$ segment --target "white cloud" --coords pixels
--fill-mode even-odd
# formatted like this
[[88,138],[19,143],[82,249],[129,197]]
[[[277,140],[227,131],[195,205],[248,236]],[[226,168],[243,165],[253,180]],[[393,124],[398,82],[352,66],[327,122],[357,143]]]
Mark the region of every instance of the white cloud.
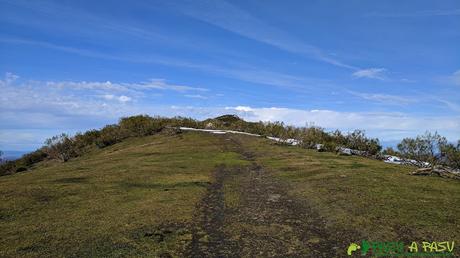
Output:
[[[274,107],[259,108],[241,105],[226,107],[207,106],[203,107],[189,106],[162,106],[143,101],[142,98],[152,98],[152,95],[142,95],[147,91],[159,89],[150,89],[149,83],[78,82],[56,82],[22,81],[17,80],[18,76],[8,74],[0,83],[0,135],[0,150],[21,145],[21,137],[11,141],[6,135],[10,135],[18,130],[35,130],[32,136],[32,142],[43,142],[45,138],[59,132],[66,132],[71,133],[78,130],[83,131],[93,128],[98,128],[107,124],[116,122],[120,117],[138,114],[173,116],[178,115],[202,119],[230,113],[239,115],[250,121],[282,121],[288,124],[300,126],[310,123],[332,129],[351,130],[358,128],[367,130],[370,135],[376,136],[384,140],[400,139],[402,137],[413,136],[426,130],[437,131],[453,140],[460,135],[460,117],[455,115],[433,116],[420,114],[414,115],[400,113],[350,112],[320,109],[308,110]],[[396,96],[381,94],[368,94],[361,97],[377,101],[402,101]],[[454,103],[438,100],[447,105],[458,110],[458,105]],[[199,98],[200,94],[183,94]],[[187,92],[188,88],[179,88]],[[169,89],[164,83],[160,85]]]
[[[166,82],[166,80],[158,80],[136,83],[114,83],[109,81],[103,82],[71,81],[35,81],[29,80],[21,82],[17,81],[18,76],[8,72],[3,79],[0,79],[0,86],[1,90],[0,99],[0,113],[2,120],[2,126],[12,127],[16,123],[19,125],[17,117],[28,117],[31,123],[30,126],[46,127],[46,123],[42,123],[42,121],[49,121],[51,127],[54,124],[50,121],[62,121],[59,119],[64,117],[87,116],[95,116],[109,118],[116,118],[137,112],[145,113],[136,101],[141,99],[158,97],[157,91],[169,91],[186,92],[193,91],[204,92],[208,90],[203,88],[172,84]],[[35,119],[30,116],[41,117],[40,119]],[[189,94],[193,97],[198,97],[199,95]],[[49,117],[56,116],[56,119]]]
[[127,102],[132,100],[130,97],[122,95],[123,96],[119,96],[118,99],[120,102]]
[[268,108],[259,108],[235,106],[235,107],[227,107],[224,111],[234,113],[250,121],[282,121],[288,124],[299,126],[304,126],[312,123],[319,126],[331,129],[340,129],[346,131],[357,129],[363,129],[373,136],[385,140],[399,140],[403,137],[414,136],[427,130],[436,131],[455,141],[460,134],[460,116],[413,116],[408,114],[392,112],[350,112],[327,110],[306,110],[274,107]]
[[8,72],[7,72],[5,76],[5,80],[2,82],[6,85],[8,85],[15,81],[20,77],[12,73]]
[[357,78],[369,78],[373,79],[384,80],[385,78],[384,74],[386,71],[386,69],[384,68],[369,68],[367,69],[362,69],[355,72],[352,75]]
[[115,98],[115,96],[111,94],[106,94],[102,96],[103,98],[107,100],[111,100]]
[[132,98],[124,95],[118,96],[116,96],[112,94],[106,94],[101,97],[105,99],[106,100],[115,100],[119,101],[123,103],[128,102],[132,100]]
[[183,96],[190,98],[204,99],[208,99],[207,97],[199,94],[187,94]]
[[233,109],[237,111],[249,112],[252,111],[252,108],[248,106],[239,106],[235,107],[226,107],[227,110],[229,110]]

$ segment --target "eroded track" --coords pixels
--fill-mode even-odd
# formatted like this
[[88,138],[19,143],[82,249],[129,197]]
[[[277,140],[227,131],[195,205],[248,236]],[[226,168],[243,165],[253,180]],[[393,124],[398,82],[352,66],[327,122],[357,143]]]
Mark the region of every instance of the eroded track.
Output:
[[252,153],[244,149],[238,140],[230,136],[222,136],[226,143],[226,147],[240,153],[251,164],[246,166],[220,166],[216,168],[214,175],[214,182],[208,187],[206,195],[198,205],[195,223],[192,230],[193,238],[185,254],[189,257],[336,257],[338,251],[340,241],[336,235],[330,233],[326,228],[325,222],[310,208],[305,203],[294,199],[289,196],[284,185],[274,177],[273,172],[265,169],[256,162]]

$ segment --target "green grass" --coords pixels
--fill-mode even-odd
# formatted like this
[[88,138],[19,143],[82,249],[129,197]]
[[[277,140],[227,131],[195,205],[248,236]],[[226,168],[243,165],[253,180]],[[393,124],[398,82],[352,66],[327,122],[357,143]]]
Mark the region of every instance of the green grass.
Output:
[[[0,177],[0,256],[116,256],[148,254],[152,256],[157,256],[166,250],[172,254],[178,254],[191,236],[184,226],[192,221],[195,205],[200,199],[211,180],[212,170],[219,164],[236,165],[245,163],[237,153],[223,150],[219,139],[208,134],[186,133],[179,136],[168,137],[161,135],[143,138],[134,138],[101,150],[95,149],[92,153],[65,163],[49,162],[41,165],[31,172]],[[164,241],[159,241],[157,232],[164,235]]]
[[278,177],[287,184],[292,195],[308,201],[325,218],[333,225],[346,230],[352,229],[359,232],[365,237],[371,240],[394,241],[402,237],[411,240],[444,241],[451,240],[460,241],[460,181],[435,177],[412,176],[407,174],[415,168],[404,166],[388,164],[379,161],[353,156],[341,156],[331,153],[324,153],[293,147],[281,146],[266,142],[262,144],[260,139],[249,139],[244,141],[245,147],[257,153],[256,160],[263,165],[272,169]]
[[[196,205],[213,179],[212,172],[217,165],[244,166],[249,164],[224,138],[202,133],[186,133],[173,136],[159,135],[141,138],[132,138],[118,144],[102,149],[94,149],[91,153],[65,163],[47,162],[39,164],[33,171],[0,177],[0,257],[75,256],[81,257],[100,256],[158,256],[165,251],[177,257],[192,237],[187,227],[192,221]],[[407,175],[412,168],[388,164],[378,161],[357,157],[338,156],[332,153],[321,153],[294,147],[280,146],[260,138],[241,136],[244,148],[254,153],[254,160],[269,170],[288,187],[290,194],[298,200],[304,200],[326,219],[331,227],[356,230],[368,240],[396,241],[399,235],[414,240],[422,239],[430,241],[459,241],[460,222],[460,181],[433,177],[420,177]],[[224,186],[224,192],[233,193],[225,196],[226,205],[231,208],[239,203],[237,176],[230,175]],[[349,239],[356,242],[362,239]]]

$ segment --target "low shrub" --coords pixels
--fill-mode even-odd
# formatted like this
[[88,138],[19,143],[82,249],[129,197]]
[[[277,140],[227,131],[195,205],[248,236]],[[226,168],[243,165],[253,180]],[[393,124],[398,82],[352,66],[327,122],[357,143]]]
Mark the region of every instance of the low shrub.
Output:
[[78,156],[74,143],[74,139],[70,137],[66,134],[60,134],[62,135],[55,136],[46,140],[45,143],[46,144],[43,150],[50,159],[56,159],[66,163],[70,158]]
[[16,169],[15,162],[13,161],[6,161],[0,165],[0,176],[2,176],[12,174],[14,173]]
[[123,132],[119,125],[109,125],[104,127],[104,128],[100,130],[100,134],[95,143],[99,148],[104,148],[104,147],[112,145],[121,141],[125,138],[128,137],[126,132]]
[[443,149],[441,150],[442,154],[441,161],[442,159],[442,164],[456,169],[460,169],[460,140],[459,140],[456,145],[452,144],[447,144],[441,148]]
[[135,136],[135,137],[151,135],[156,133],[160,131],[164,126],[164,121],[160,118],[153,118],[146,115],[139,115],[137,116],[127,117],[120,119],[119,125],[119,129],[129,135],[126,136]]
[[30,153],[23,155],[21,159],[20,160],[22,165],[27,166],[25,167],[30,166],[41,161],[42,161],[47,158],[47,154],[42,148],[40,149],[39,149]]
[[[121,118],[118,124],[108,125],[99,130],[90,130],[84,133],[78,133],[73,137],[63,134],[50,138],[45,142],[45,146],[14,161],[9,161],[0,165],[0,176],[26,170],[36,163],[46,159],[56,159],[64,162],[87,152],[94,146],[102,148],[115,144],[129,137],[138,137],[152,135],[162,131],[168,134],[177,134],[176,127],[206,128],[235,130],[267,136],[277,137],[283,139],[294,139],[300,141],[305,148],[315,148],[317,144],[323,144],[323,149],[335,153],[340,146],[360,151],[364,155],[376,157],[380,154],[395,155],[401,155],[407,158],[435,161],[456,168],[460,168],[460,140],[457,145],[447,144],[444,137],[434,134],[426,134],[415,139],[406,138],[398,146],[399,152],[389,148],[381,152],[382,148],[377,138],[368,138],[363,130],[358,130],[345,134],[338,130],[329,133],[324,128],[313,126],[301,127],[287,126],[282,122],[247,122],[234,115],[227,115],[202,121],[184,117],[174,117],[170,118],[160,117],[152,117],[145,115],[134,116]],[[436,148],[441,154],[440,158],[434,159],[434,152]]]

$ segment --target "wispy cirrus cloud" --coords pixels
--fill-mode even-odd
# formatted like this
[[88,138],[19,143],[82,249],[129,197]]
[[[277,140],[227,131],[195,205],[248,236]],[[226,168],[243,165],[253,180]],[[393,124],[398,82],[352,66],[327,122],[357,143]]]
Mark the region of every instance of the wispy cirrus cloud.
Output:
[[[189,61],[180,59],[156,55],[131,56],[115,55],[84,49],[54,44],[52,43],[25,39],[11,38],[4,38],[0,37],[0,42],[15,44],[24,44],[47,48],[87,57],[126,62],[148,64],[156,64],[173,67],[178,67],[195,70],[211,74],[216,74],[221,76],[246,82],[261,84],[301,91],[315,89],[319,84],[323,87],[331,87],[332,85],[330,80],[299,76],[262,69],[258,67],[245,64],[246,63],[236,63],[232,66],[214,65]],[[161,79],[154,79],[147,85],[142,87],[161,88],[175,88],[179,89],[182,87],[175,87],[172,85],[162,85]]]
[[438,95],[427,93],[414,92],[409,95],[395,95],[384,93],[371,93],[352,91],[348,90],[347,92],[352,95],[368,101],[372,103],[380,104],[386,106],[406,106],[413,105],[413,106],[422,104],[426,105],[427,109],[439,108],[439,102],[445,110],[456,113],[460,113],[460,105],[450,99],[455,99],[455,94],[448,96],[442,94]]
[[448,9],[444,10],[425,10],[409,12],[401,12],[387,13],[383,13],[375,12],[367,14],[366,16],[379,17],[397,18],[400,17],[422,17],[443,16],[456,16],[460,15],[460,9],[454,9],[446,10]]
[[460,70],[458,70],[453,73],[452,74],[452,75],[446,77],[446,80],[450,83],[457,85],[459,85],[460,87]]
[[351,91],[349,91],[349,93],[360,98],[374,102],[377,102],[382,104],[393,105],[406,105],[417,102],[418,101],[416,98],[412,97],[395,95],[379,93],[366,93]]
[[388,70],[384,68],[367,68],[369,69],[364,69],[358,70],[352,74],[353,77],[358,78],[368,78],[372,79],[385,80],[385,72]]
[[435,98],[435,100],[444,104],[449,108],[454,111],[460,113],[460,104],[456,102],[450,101],[446,99],[439,98]]
[[208,97],[198,94],[185,94],[184,96],[188,98],[203,99],[208,99]]
[[327,54],[320,48],[304,42],[278,28],[267,24],[261,20],[255,17],[248,12],[236,6],[225,1],[217,1],[208,0],[190,1],[186,1],[176,2],[172,5],[186,15],[193,18],[237,34],[256,41],[273,46],[279,49],[293,53],[298,54],[326,63],[336,66],[355,70],[359,68],[346,63]]
[[200,87],[195,87],[184,85],[180,85],[168,83],[163,79],[153,79],[149,81],[150,82],[140,84],[136,84],[135,87],[142,89],[154,89],[167,90],[171,90],[180,92],[193,91],[205,92],[209,90],[208,89]]

